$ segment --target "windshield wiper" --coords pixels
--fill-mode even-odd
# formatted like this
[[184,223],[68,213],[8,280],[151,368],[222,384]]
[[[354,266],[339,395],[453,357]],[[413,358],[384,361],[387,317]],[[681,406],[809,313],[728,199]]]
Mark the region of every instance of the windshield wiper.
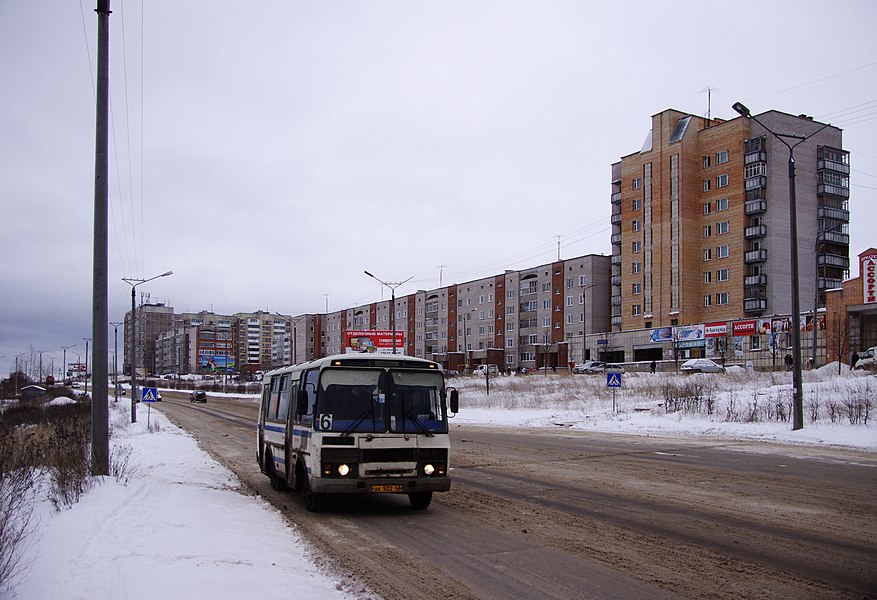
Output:
[[403,410],[403,416],[413,421],[420,430],[425,433],[429,436],[434,437],[434,435],[417,417],[413,415],[407,410]]
[[[348,429],[342,432],[342,436],[347,436],[351,434],[365,419],[370,412],[372,415],[372,420],[374,421],[374,411],[373,404],[370,408],[366,408],[361,414]],[[374,423],[372,428],[374,430]]]

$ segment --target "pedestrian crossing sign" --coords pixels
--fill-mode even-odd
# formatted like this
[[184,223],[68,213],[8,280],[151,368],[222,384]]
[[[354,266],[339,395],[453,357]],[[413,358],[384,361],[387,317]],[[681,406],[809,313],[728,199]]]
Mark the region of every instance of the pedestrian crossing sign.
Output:
[[607,378],[607,388],[620,388],[622,385],[622,374],[617,372],[609,372],[606,374]]
[[156,402],[157,392],[157,388],[142,387],[142,402]]

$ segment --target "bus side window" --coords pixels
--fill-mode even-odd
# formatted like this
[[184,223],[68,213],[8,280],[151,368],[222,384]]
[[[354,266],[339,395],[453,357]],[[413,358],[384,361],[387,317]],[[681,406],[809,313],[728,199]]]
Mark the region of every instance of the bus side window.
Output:
[[276,422],[277,415],[278,403],[279,398],[280,378],[279,376],[274,376],[271,381],[270,397],[268,407],[265,418]]
[[279,395],[278,420],[286,422],[288,419],[289,400],[290,388],[289,382],[291,377],[287,374],[282,376],[279,388]]
[[316,399],[317,382],[319,377],[319,369],[314,369],[304,373],[301,382],[301,390],[306,398],[306,406],[303,413],[297,415],[298,422],[308,426],[313,425],[313,416]]
[[268,411],[270,406],[270,384],[266,383],[263,387],[261,403],[261,421],[263,422],[267,419],[268,415]]

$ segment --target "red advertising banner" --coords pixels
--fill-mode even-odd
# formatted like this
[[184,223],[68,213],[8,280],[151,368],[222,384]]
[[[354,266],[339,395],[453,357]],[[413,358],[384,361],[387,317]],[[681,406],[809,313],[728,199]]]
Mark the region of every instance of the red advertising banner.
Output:
[[713,323],[707,323],[704,325],[705,333],[705,338],[725,337],[727,333],[727,322],[715,322]]
[[863,281],[864,303],[868,304],[877,302],[877,256],[873,255],[868,255],[861,258],[860,267],[860,271]]
[[732,332],[734,337],[751,336],[756,334],[756,320],[748,320],[746,321],[738,321],[733,323],[732,328]]
[[[368,353],[391,354],[393,350],[393,330],[347,330],[345,333],[345,353]],[[404,331],[397,330],[395,333],[396,341],[396,350],[397,354],[404,354]]]

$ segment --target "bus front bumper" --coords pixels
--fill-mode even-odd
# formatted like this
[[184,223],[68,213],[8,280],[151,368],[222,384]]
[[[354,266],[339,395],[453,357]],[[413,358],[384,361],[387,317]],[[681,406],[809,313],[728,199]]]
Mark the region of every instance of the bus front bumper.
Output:
[[310,481],[311,490],[316,493],[396,493],[441,492],[448,491],[451,486],[451,477],[424,477],[422,478],[371,478],[367,479],[313,478]]

